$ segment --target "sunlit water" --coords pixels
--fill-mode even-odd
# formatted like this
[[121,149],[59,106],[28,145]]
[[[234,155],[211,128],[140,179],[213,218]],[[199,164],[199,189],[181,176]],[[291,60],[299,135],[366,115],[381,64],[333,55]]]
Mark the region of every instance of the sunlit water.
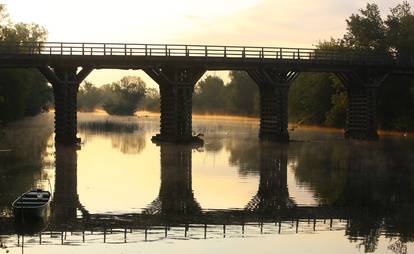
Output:
[[[397,136],[383,136],[379,142],[344,141],[341,131],[310,129],[295,129],[290,132],[292,142],[285,144],[260,143],[257,138],[259,122],[252,120],[194,119],[193,126],[195,133],[204,133],[205,146],[189,146],[151,143],[151,137],[159,131],[159,119],[154,117],[112,117],[96,114],[79,114],[79,136],[83,140],[79,149],[55,146],[53,140],[53,115],[45,114],[13,124],[6,129],[0,145],[0,236],[0,253],[86,253],[90,252],[111,253],[176,253],[187,251],[198,253],[249,253],[253,252],[272,253],[276,250],[283,253],[354,253],[365,252],[388,253],[408,253],[413,250],[414,230],[414,139]],[[14,235],[10,204],[20,194],[36,184],[53,189],[52,220],[43,233],[25,237],[23,248],[21,238]],[[90,220],[100,217],[111,221],[102,221],[90,231]],[[143,215],[148,216],[130,223],[131,216]]]

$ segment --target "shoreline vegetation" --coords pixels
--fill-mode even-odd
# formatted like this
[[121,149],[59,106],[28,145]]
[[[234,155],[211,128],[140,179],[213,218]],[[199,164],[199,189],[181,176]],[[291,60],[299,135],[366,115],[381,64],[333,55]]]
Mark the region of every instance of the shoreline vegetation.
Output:
[[[342,50],[352,49],[357,52],[385,54],[392,52],[399,54],[414,56],[414,14],[409,3],[404,1],[389,10],[388,16],[381,15],[378,5],[369,3],[362,9],[345,20],[347,27],[343,37],[317,42],[316,49]],[[311,126],[339,129],[345,127],[348,100],[347,89],[333,73],[302,73],[293,83],[289,89],[288,108],[288,118],[294,125]],[[256,119],[259,115],[260,96],[258,87],[245,71],[230,71],[228,84],[219,77],[208,73],[195,86],[193,98],[193,110],[195,118],[205,113],[210,115],[249,118]],[[143,110],[154,112],[160,111],[160,95],[157,89],[148,87],[140,77],[126,76],[116,82],[99,86],[86,81],[82,83],[77,96],[78,109],[83,112],[93,112],[97,109],[102,109],[112,115],[128,116]],[[33,116],[50,109],[54,103],[52,89],[37,70],[20,70],[9,69],[0,71],[0,124],[12,122],[27,116]],[[399,133],[414,132],[414,77],[390,75],[378,90],[377,115],[379,129]],[[8,15],[5,5],[0,4],[0,17],[7,22],[0,24],[0,41],[12,42],[33,41],[47,41],[47,29],[35,24],[13,23]]]
[[[193,113],[193,119],[197,120],[206,121],[229,121],[250,122],[260,124],[260,118],[252,116],[229,115],[215,114],[201,114]],[[293,122],[289,122],[289,131],[293,131],[297,129],[312,130],[320,130],[328,132],[344,132],[344,128],[336,128],[327,126],[317,125],[298,124]],[[408,132],[391,130],[387,130],[379,129],[377,133],[381,136],[403,136],[410,137],[414,136],[414,132]],[[160,118],[160,112],[142,111],[137,111],[134,115],[129,117],[146,118]],[[100,116],[104,116],[113,117],[102,109],[98,109],[92,112],[82,112],[78,111],[78,113],[83,114],[92,114]]]

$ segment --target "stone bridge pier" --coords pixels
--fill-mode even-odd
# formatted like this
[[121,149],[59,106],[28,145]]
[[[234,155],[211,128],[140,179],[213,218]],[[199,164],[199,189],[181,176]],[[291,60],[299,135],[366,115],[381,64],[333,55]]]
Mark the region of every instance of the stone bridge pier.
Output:
[[78,73],[78,68],[75,66],[55,66],[51,68],[49,66],[45,66],[38,69],[52,85],[53,89],[55,105],[55,144],[73,145],[79,143],[77,137],[77,94],[80,84],[93,69],[89,67],[83,67]]
[[388,73],[369,71],[348,71],[350,72],[335,73],[347,89],[348,97],[348,101],[347,116],[345,132],[345,138],[351,139],[374,140],[378,139],[377,126],[377,95],[380,87],[384,80],[388,77]]
[[192,136],[192,98],[195,84],[205,72],[204,68],[195,66],[191,67],[169,66],[160,66],[143,70],[159,85],[160,92],[161,108],[161,114],[160,133],[153,137],[154,141],[162,142],[183,143],[187,143],[197,141],[197,138]]
[[289,87],[299,74],[300,73],[290,70],[285,70],[266,68],[261,69],[247,70],[250,77],[256,82],[259,87],[260,97],[260,123],[259,138],[263,140],[281,142],[285,142],[289,141],[288,124],[288,99]]

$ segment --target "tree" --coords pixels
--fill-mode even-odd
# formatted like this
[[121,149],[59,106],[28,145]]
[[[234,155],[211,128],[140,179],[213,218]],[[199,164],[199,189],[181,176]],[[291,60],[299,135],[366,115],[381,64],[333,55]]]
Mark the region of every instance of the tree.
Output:
[[294,83],[290,89],[289,98],[289,114],[290,120],[308,124],[325,124],[325,115],[332,105],[331,98],[334,93],[332,75],[324,73],[307,73],[301,75]]
[[346,121],[346,112],[348,104],[348,98],[346,90],[339,80],[336,79],[333,84],[335,91],[333,95],[332,93],[331,100],[332,107],[325,114],[326,118],[325,123],[327,126],[338,127],[345,127]]
[[259,111],[259,95],[258,86],[250,77],[246,72],[240,71],[231,71],[229,75],[231,80],[227,85],[226,90],[226,108],[228,112],[234,114],[253,115],[257,115]]
[[142,99],[140,104],[139,105],[141,108],[150,111],[155,112],[159,112],[160,110],[160,96],[159,91],[155,88],[146,88],[145,95],[146,96]]
[[225,113],[224,105],[225,107],[225,89],[224,81],[220,77],[208,75],[204,80],[202,80],[196,85],[194,99],[193,99],[195,111],[206,113],[211,113],[216,112]]
[[133,115],[136,111],[139,103],[141,99],[145,96],[146,84],[142,79],[138,77],[126,76],[119,81],[115,82],[108,86],[103,87],[106,92],[105,97],[106,97],[105,102],[103,106],[104,110],[109,114],[118,115]]
[[372,4],[368,3],[366,6],[366,9],[360,9],[358,14],[353,14],[346,20],[347,26],[347,32],[344,37],[344,39],[348,46],[353,48],[358,49],[370,50],[378,52],[386,52],[388,47],[385,39],[386,35],[386,29],[383,21],[377,4]]
[[[46,81],[40,73],[36,70],[28,69],[2,69],[0,72],[1,79],[0,84],[0,97],[2,98],[0,102],[0,120],[7,122],[16,120],[26,115],[34,115],[45,109],[50,101],[52,92]],[[4,42],[19,43],[23,41],[46,41],[47,33],[46,29],[36,24],[28,24],[22,23],[14,24],[10,19],[4,5],[0,5],[0,41]]]
[[102,100],[102,93],[99,88],[98,88],[93,84],[87,81],[85,81],[81,86],[79,90],[77,98],[78,98],[78,109],[81,111],[89,112],[93,112],[101,102]]
[[411,10],[411,7],[408,2],[404,1],[403,3],[398,5],[390,10],[391,14],[387,18],[385,22],[387,28],[386,31],[387,41],[391,48],[395,50],[402,55],[414,55],[414,16]]

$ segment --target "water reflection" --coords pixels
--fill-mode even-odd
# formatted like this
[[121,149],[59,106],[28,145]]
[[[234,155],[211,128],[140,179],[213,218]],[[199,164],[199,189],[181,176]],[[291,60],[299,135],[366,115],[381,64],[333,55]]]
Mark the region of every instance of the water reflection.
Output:
[[[275,234],[287,232],[305,233],[320,230],[342,230],[347,240],[365,252],[374,252],[383,246],[396,253],[404,253],[409,243],[414,241],[414,196],[414,157],[410,150],[414,142],[388,138],[378,143],[329,140],[278,144],[260,143],[252,133],[234,132],[230,136],[221,129],[231,127],[224,125],[217,129],[209,127],[210,123],[206,122],[205,148],[199,149],[190,146],[165,144],[156,145],[148,142],[148,138],[156,131],[155,127],[117,131],[82,129],[84,143],[81,151],[73,147],[56,146],[53,160],[55,167],[54,197],[52,203],[52,222],[47,230],[55,232],[69,230],[82,233],[86,230],[103,233],[118,229],[131,235],[151,231],[155,233],[162,227],[162,238],[171,235],[176,239],[188,239],[187,230],[189,224],[194,234],[227,237],[233,233],[238,236],[250,232]],[[35,146],[23,145],[22,151],[16,150],[16,157],[0,157],[2,177],[0,181],[0,209],[5,211],[15,196],[26,190],[38,177],[49,165],[48,141],[51,133],[43,135]],[[208,203],[212,200],[230,203],[237,198],[241,205],[237,208],[215,209]],[[6,211],[0,217],[0,234],[11,234],[10,221]],[[23,168],[20,163],[27,161],[41,163],[32,170],[21,170],[15,175],[12,168]],[[235,189],[236,197],[224,193],[210,194],[223,187],[215,183],[227,184],[225,191]],[[304,192],[317,205],[302,202],[301,196]],[[114,208],[102,201],[117,202],[125,206]],[[336,236],[328,235],[329,241],[335,242],[341,240]],[[299,235],[289,240],[294,244],[301,240]],[[200,195],[206,188],[210,195]],[[125,191],[117,192],[117,188]],[[244,129],[237,125],[238,130]]]
[[132,119],[128,119],[127,121],[116,121],[117,118],[110,120],[106,118],[94,118],[86,120],[83,116],[82,119],[79,123],[79,129],[84,136],[83,142],[88,142],[89,139],[93,139],[94,136],[101,136],[109,137],[112,143],[112,147],[118,149],[123,153],[128,154],[137,154],[141,152],[145,147],[146,143],[145,134],[139,131],[140,127],[138,123]]
[[63,223],[69,223],[77,218],[77,210],[82,207],[80,204],[77,189],[77,151],[78,147],[70,146],[56,145],[55,160],[56,169],[55,172],[55,180],[53,200],[51,205],[53,221]]
[[250,211],[255,211],[263,213],[271,213],[276,209],[291,208],[296,205],[289,195],[287,180],[287,167],[288,159],[287,144],[278,144],[262,143],[258,145],[259,151],[259,158],[260,180],[258,192],[247,205],[246,209]]
[[0,150],[5,149],[10,150],[10,152],[0,152],[0,215],[5,214],[11,214],[10,205],[13,200],[22,193],[26,192],[32,187],[34,182],[43,179],[47,179],[47,172],[42,171],[50,162],[44,159],[48,156],[47,146],[54,146],[51,142],[51,137],[53,132],[52,119],[50,115],[43,114],[36,118],[30,118],[10,125],[5,131],[5,135],[0,140]]
[[193,147],[190,145],[182,145],[160,144],[161,170],[161,184],[158,198],[152,202],[150,206],[145,211],[146,214],[161,214],[170,216],[196,214],[201,213],[201,208],[194,197],[192,186],[192,151]]

